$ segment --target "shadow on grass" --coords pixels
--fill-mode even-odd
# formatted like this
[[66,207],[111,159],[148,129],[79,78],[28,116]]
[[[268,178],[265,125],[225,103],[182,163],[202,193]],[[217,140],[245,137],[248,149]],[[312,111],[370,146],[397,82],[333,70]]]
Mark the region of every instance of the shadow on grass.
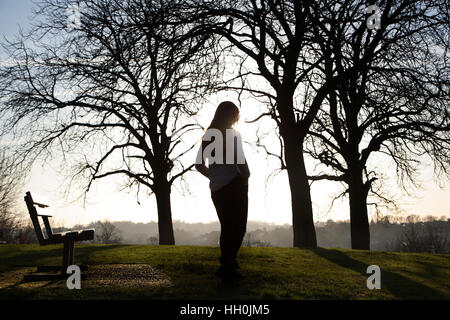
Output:
[[[58,245],[51,248],[40,247],[36,246],[40,250],[35,250],[35,248],[28,248],[19,252],[11,250],[8,250],[2,257],[2,261],[0,261],[0,272],[7,272],[17,268],[26,267],[35,267],[49,265],[62,265],[63,249],[63,245]],[[89,262],[91,254],[101,251],[114,250],[122,245],[109,245],[107,246],[87,246],[79,247],[75,246],[74,255],[74,263],[79,264]],[[28,283],[22,279],[0,289],[0,293],[8,292],[8,295],[12,294],[10,298],[33,298],[36,293],[31,290],[21,290],[20,285]],[[43,288],[50,287],[61,280],[53,280],[51,281],[43,281],[42,284],[34,288]],[[57,261],[49,263],[48,259],[57,259]]]
[[[27,250],[22,250],[18,253],[10,251],[2,256],[2,263],[0,263],[0,271],[8,271],[11,267],[32,266],[36,266],[41,264],[45,261],[49,259],[59,258],[61,260],[56,262],[56,264],[62,263],[63,251],[63,246],[59,244],[56,248],[48,249],[43,247],[38,250],[33,249]],[[109,245],[107,246],[99,246],[79,247],[75,246],[74,255],[74,263],[84,262],[89,260],[89,256],[98,251],[112,250],[121,246],[122,245]]]
[[[449,297],[434,289],[421,283],[393,272],[385,270],[382,265],[380,265],[381,273],[381,289],[385,288],[393,294],[396,298],[403,299],[448,299]],[[361,274],[365,277],[369,277],[370,275],[366,273],[369,264],[353,259],[343,252],[338,250],[318,248],[316,249],[311,249],[312,252],[325,259],[340,266],[350,269]]]
[[418,262],[422,267],[423,272],[420,273],[425,277],[435,279],[436,281],[440,281],[449,283],[449,281],[447,280],[442,281],[442,279],[448,279],[448,274],[443,271],[449,270],[447,266],[440,266],[436,265],[436,263],[424,261],[418,261]]
[[[27,283],[27,282],[22,279],[22,280],[16,282],[8,286],[6,286],[2,288],[0,288],[0,293],[3,289],[3,291],[7,291],[7,290],[19,288],[20,285]],[[56,284],[62,280],[52,280],[50,281],[44,281],[40,282],[43,283],[35,288],[42,288],[49,287]]]

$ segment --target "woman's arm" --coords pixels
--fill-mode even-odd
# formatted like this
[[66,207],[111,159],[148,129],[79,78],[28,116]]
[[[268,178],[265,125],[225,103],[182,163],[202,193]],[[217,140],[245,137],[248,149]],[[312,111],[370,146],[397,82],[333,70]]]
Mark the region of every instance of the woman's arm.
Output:
[[241,176],[245,178],[248,178],[250,175],[249,167],[248,166],[247,161],[245,161],[245,164],[238,164],[238,168]]
[[209,168],[203,163],[201,164],[196,164],[195,167],[197,171],[198,171],[207,178],[209,178]]
[[209,178],[209,169],[205,164],[203,156],[203,143],[201,143],[197,156],[196,161],[195,167],[197,171],[198,171],[207,178]]
[[242,138],[239,132],[235,131],[237,132],[237,140],[235,144],[235,155],[239,155],[240,153],[244,158],[245,162],[243,163],[236,162],[239,172],[242,177],[247,178],[250,176],[250,173],[247,161],[244,154],[243,146],[242,142]]

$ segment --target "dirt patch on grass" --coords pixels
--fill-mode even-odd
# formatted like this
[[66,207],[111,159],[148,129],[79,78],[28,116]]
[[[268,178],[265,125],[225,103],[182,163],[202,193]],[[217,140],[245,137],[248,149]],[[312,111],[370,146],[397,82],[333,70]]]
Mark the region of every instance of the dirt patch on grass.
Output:
[[[158,269],[146,264],[110,264],[106,265],[90,265],[88,270],[82,273],[86,275],[86,279],[81,281],[82,288],[107,287],[143,287],[152,286],[156,287],[167,286],[173,286],[170,278]],[[25,274],[35,271],[36,268],[25,267],[27,268],[19,268],[6,272],[0,273],[0,289],[15,287],[20,288],[58,287],[66,287],[66,280],[30,282],[23,282],[23,278]]]
[[147,264],[116,264],[112,265],[97,265],[90,267],[86,274],[87,278],[84,282],[84,286],[102,287],[105,286],[132,287],[159,286],[171,286],[172,284],[169,278],[159,270]]

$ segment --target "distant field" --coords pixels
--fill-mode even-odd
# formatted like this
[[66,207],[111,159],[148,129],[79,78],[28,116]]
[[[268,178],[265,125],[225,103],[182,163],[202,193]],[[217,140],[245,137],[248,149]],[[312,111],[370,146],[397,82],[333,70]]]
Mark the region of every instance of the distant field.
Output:
[[[246,276],[237,286],[225,286],[213,275],[218,266],[219,247],[180,246],[120,245],[78,245],[75,250],[75,264],[88,264],[91,270],[128,270],[129,264],[137,264],[137,271],[149,265],[167,278],[163,281],[147,284],[129,274],[117,285],[105,283],[99,284],[89,279],[82,283],[82,290],[67,290],[64,281],[29,283],[21,283],[23,274],[38,265],[52,265],[59,264],[61,259],[61,246],[15,245],[0,245],[0,299],[450,299],[450,255],[416,254],[335,249],[322,249],[308,250],[293,248],[242,248],[239,257],[242,271]],[[378,265],[381,269],[381,290],[369,290],[366,286],[367,275],[366,270],[369,265]]]

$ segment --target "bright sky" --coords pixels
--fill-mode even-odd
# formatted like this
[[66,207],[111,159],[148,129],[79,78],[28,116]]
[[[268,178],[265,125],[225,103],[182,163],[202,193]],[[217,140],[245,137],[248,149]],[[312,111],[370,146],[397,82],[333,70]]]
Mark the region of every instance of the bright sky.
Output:
[[[118,193],[114,179],[104,180],[93,187],[85,207],[79,202],[71,202],[60,195],[64,182],[57,163],[36,164],[23,191],[28,190],[48,200],[57,224],[69,226],[80,223],[84,224],[92,221],[108,219],[112,221],[125,220],[139,222],[158,221],[154,196],[140,198],[140,205],[138,205],[134,194]],[[277,161],[266,157],[263,151],[258,152],[249,145],[243,145],[249,163],[251,174],[249,182],[249,220],[256,220],[278,224],[291,223],[290,193],[286,173],[280,173],[266,183],[267,176],[277,167]],[[379,171],[391,178],[386,181],[390,194],[400,197],[406,214],[432,215],[450,217],[450,184],[447,183],[442,190],[432,179],[432,169],[424,163],[421,178],[423,188],[416,191],[414,197],[406,197],[395,184],[395,172],[392,165],[387,161],[374,158],[372,162],[376,165]],[[217,217],[211,201],[207,180],[195,171],[185,176],[191,192],[182,194],[177,186],[172,193],[173,219],[189,222],[205,222],[216,221]],[[331,182],[317,182],[312,185],[315,220],[341,219],[349,219],[347,200],[337,202],[331,211],[327,214],[332,195],[339,192],[340,186]],[[3,36],[11,37],[17,32],[19,25],[26,30],[28,23],[32,4],[30,0],[0,0],[0,31]],[[242,119],[237,128],[241,132],[244,141],[253,141],[256,133],[257,125],[248,125],[242,122],[253,118],[258,108],[258,102],[249,100],[241,105]],[[199,120],[204,127],[208,125],[219,102],[223,100],[237,101],[232,93],[224,93],[212,99],[202,107]],[[263,122],[259,124],[262,128],[270,130],[272,124]],[[271,150],[279,150],[274,138]],[[192,161],[195,161],[195,151],[192,156]],[[308,167],[312,169],[312,163],[308,163]],[[0,51],[0,58],[5,58]]]

